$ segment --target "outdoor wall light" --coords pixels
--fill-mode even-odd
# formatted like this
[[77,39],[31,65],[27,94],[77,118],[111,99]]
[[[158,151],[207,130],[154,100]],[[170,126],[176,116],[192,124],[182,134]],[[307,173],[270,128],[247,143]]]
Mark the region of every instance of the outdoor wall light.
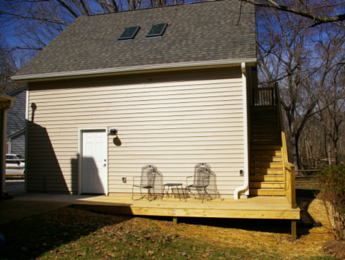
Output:
[[118,131],[116,128],[112,128],[111,130],[110,128],[110,131],[108,135],[116,135]]

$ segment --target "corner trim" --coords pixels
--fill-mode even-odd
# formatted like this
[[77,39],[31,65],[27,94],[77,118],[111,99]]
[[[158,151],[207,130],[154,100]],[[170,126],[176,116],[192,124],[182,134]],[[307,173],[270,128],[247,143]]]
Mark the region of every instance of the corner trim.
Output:
[[243,102],[243,126],[244,148],[244,184],[241,186],[235,189],[234,194],[234,199],[237,200],[239,199],[239,193],[242,191],[247,191],[249,186],[249,162],[248,158],[249,154],[248,143],[248,129],[247,108],[247,86],[246,67],[246,63],[242,61],[241,65],[242,75],[242,80]]

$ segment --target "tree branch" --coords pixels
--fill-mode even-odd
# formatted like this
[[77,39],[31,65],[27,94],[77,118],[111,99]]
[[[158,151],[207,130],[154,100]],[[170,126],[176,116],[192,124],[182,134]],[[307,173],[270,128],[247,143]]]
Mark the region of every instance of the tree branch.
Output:
[[250,0],[239,0],[241,1],[249,3],[257,6],[269,8],[275,8],[275,9],[295,14],[311,19],[315,21],[316,21],[315,25],[323,23],[329,23],[339,21],[344,21],[345,19],[345,14],[336,15],[328,17],[326,16],[320,16],[316,15],[311,12],[300,10],[283,5],[278,4],[275,2],[271,0],[267,0],[265,1],[269,3],[262,3]]
[[58,3],[68,11],[76,18],[79,16],[66,4],[61,0],[57,0]]

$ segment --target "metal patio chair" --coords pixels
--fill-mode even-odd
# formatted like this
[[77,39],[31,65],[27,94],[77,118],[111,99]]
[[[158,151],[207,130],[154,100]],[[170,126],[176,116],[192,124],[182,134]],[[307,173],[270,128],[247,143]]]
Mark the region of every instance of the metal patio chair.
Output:
[[[199,193],[203,191],[203,195],[202,204],[203,202],[206,194],[212,199],[211,195],[206,190],[210,182],[211,168],[209,164],[205,163],[200,163],[195,166],[194,176],[191,176],[187,177],[186,180],[187,185],[186,188],[187,192],[191,193],[194,197],[195,199],[196,197],[191,191],[191,189],[194,189]],[[189,185],[188,184],[188,178],[192,178],[194,177],[193,184]],[[187,193],[186,195],[186,201],[187,199]]]
[[[157,173],[157,167],[153,165],[145,165],[142,169],[140,177],[133,177],[132,197],[133,201],[134,199],[134,188],[140,188],[140,192],[141,196],[140,198],[135,200],[139,200],[145,197],[147,195],[143,195],[142,190],[143,189],[147,189],[148,191],[148,200],[150,201],[151,190],[153,190],[153,197],[152,201],[156,197],[154,188],[155,184],[155,180]],[[139,184],[135,184],[135,179],[137,179],[140,178],[140,182]]]

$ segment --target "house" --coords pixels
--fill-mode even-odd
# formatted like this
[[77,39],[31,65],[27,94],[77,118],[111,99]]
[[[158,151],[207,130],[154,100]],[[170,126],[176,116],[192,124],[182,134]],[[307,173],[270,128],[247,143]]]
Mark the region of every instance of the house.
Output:
[[7,148],[7,153],[15,154],[19,154],[25,157],[25,140],[26,118],[26,110],[27,106],[26,101],[27,101],[26,96],[27,91],[25,87],[14,91],[8,94],[8,95],[17,99],[13,106],[11,110],[8,111],[7,116],[7,142],[6,140]]
[[[133,183],[132,177],[139,176],[142,166],[153,164],[160,170],[164,183],[185,183],[187,176],[193,175],[194,167],[197,163],[204,162],[211,165],[213,175],[208,191],[215,198],[246,198],[250,196],[275,196],[288,197],[289,209],[277,210],[269,218],[299,219],[299,211],[288,211],[296,208],[294,200],[293,168],[287,161],[286,152],[282,142],[277,89],[257,89],[255,30],[255,11],[253,6],[235,1],[216,1],[91,16],[78,18],[14,76],[13,80],[27,83],[29,99],[27,169],[27,191],[32,192],[43,192],[81,194],[105,194],[111,196],[131,196]],[[257,218],[269,216],[256,214]]]
[[8,111],[13,105],[16,100],[16,98],[6,95],[0,94],[0,147],[0,199],[4,198],[2,197],[7,197],[7,194],[5,188],[5,164],[6,156],[5,158],[6,152],[6,133],[7,113]]

